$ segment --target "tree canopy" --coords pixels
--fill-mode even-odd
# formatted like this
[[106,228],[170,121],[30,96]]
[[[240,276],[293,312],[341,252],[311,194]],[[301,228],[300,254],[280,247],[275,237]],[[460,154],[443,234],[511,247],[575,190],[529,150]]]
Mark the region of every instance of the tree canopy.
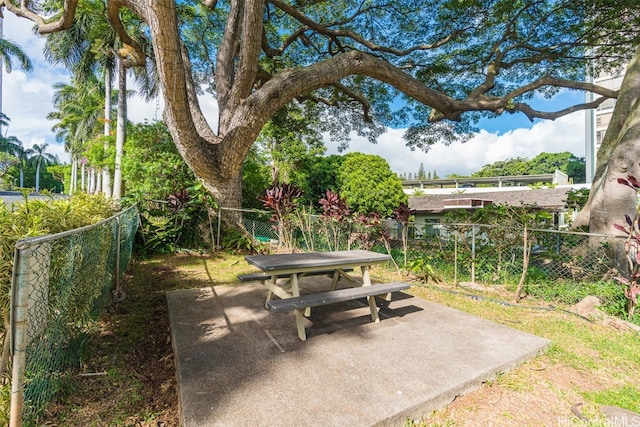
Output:
[[397,175],[392,172],[386,160],[379,156],[360,153],[350,153],[345,156],[338,174],[340,185],[340,194],[345,200],[351,211],[365,215],[376,212],[385,217],[390,217],[394,209],[402,203],[407,203],[407,196],[403,191],[401,182]]
[[475,177],[484,177],[507,176],[547,174],[559,170],[566,174],[573,179],[574,183],[585,183],[585,159],[577,157],[570,152],[554,153],[545,153],[538,154],[534,159],[518,158],[513,158],[502,161],[497,161],[491,164],[486,165],[480,170],[471,175]]
[[178,154],[165,125],[160,122],[138,124],[130,127],[128,131],[129,136],[125,147],[127,155],[123,159],[123,175],[126,179],[128,198],[134,201],[147,200],[165,200],[171,195],[195,185],[196,179]]
[[[345,143],[354,131],[373,140],[390,124],[408,125],[407,144],[425,150],[434,142],[459,140],[480,116],[519,112],[531,118],[553,119],[585,108],[594,108],[608,98],[615,98],[618,92],[593,84],[586,79],[587,64],[595,75],[630,59],[640,38],[640,11],[635,0],[594,0],[586,1],[564,0],[369,0],[357,3],[329,1],[289,2],[282,0],[107,0],[105,13],[119,40],[118,56],[141,66],[152,54],[165,100],[164,117],[180,154],[221,204],[238,208],[241,198],[241,172],[243,163],[263,127],[278,111],[292,103],[303,111],[314,111],[309,125]],[[40,34],[69,30],[81,0],[46,3],[0,0],[0,6],[35,23]],[[595,101],[553,111],[538,111],[528,103],[535,95],[552,96],[561,88],[594,92]],[[200,89],[215,94],[219,110],[216,126],[210,126],[200,109],[196,95]],[[134,38],[132,29],[122,24],[131,13],[148,27],[136,34],[146,34],[148,38]],[[402,108],[394,110],[395,101],[401,101]]]

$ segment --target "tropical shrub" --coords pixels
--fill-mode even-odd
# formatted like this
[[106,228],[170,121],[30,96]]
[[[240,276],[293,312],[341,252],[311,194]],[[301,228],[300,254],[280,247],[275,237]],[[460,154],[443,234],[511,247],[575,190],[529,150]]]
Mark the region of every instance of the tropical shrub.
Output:
[[171,253],[183,248],[190,249],[212,248],[213,226],[209,212],[215,205],[211,196],[200,183],[189,188],[181,190],[169,195],[164,201],[149,200],[138,203],[141,219],[141,225],[138,231],[134,245],[135,251],[140,255],[147,255],[155,253]]
[[214,206],[212,198],[195,177],[178,152],[164,123],[157,121],[133,125],[129,128],[125,150],[127,154],[123,159],[123,177],[126,183],[126,193],[123,204],[138,204],[141,217],[141,225],[136,236],[135,249],[138,254],[145,255],[153,253],[171,253],[181,248],[198,249],[211,246],[211,224],[208,209]]
[[[103,197],[78,194],[70,198],[62,199],[28,199],[25,191],[25,198],[23,202],[10,207],[0,201],[0,340],[6,344],[6,333],[9,327],[10,308],[14,253],[16,242],[21,239],[58,233],[94,224],[113,215],[116,211],[115,207]],[[5,352],[0,367],[0,372],[6,373],[6,367]],[[4,378],[0,378],[5,385]],[[69,307],[72,312],[74,307]]]

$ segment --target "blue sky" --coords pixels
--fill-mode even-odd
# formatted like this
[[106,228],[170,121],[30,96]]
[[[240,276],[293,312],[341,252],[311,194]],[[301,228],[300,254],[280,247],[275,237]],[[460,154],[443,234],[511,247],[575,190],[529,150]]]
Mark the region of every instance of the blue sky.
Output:
[[[537,121],[532,123],[522,114],[506,115],[493,119],[483,119],[479,124],[481,131],[465,144],[436,145],[427,153],[412,151],[405,146],[402,137],[403,129],[390,129],[380,137],[377,144],[371,144],[367,141],[354,135],[349,150],[379,155],[387,160],[394,171],[400,173],[417,173],[422,162],[426,171],[435,172],[442,177],[452,173],[467,175],[480,169],[483,165],[516,157],[532,158],[542,152],[558,152],[569,151],[579,157],[585,157],[585,112],[578,112],[554,121]],[[3,74],[2,111],[12,119],[7,134],[18,137],[27,148],[36,144],[49,143],[49,152],[59,156],[61,160],[68,161],[68,156],[61,145],[56,143],[51,127],[55,124],[45,118],[53,109],[51,102],[53,92],[52,85],[58,82],[67,82],[68,78],[64,69],[52,67],[45,63],[42,53],[42,41],[33,34],[30,22],[5,12],[4,27],[4,37],[20,45],[28,54],[34,63],[34,71],[26,73],[16,66],[11,74]],[[137,97],[132,97],[129,106],[129,117],[134,123],[162,117],[162,99],[147,104]],[[584,97],[580,92],[563,91],[551,101],[543,99],[534,99],[534,108],[549,109],[550,101],[553,109],[582,101]],[[211,123],[217,119],[217,104],[209,97],[200,99],[203,111]],[[337,153],[336,144],[327,141],[328,154]]]

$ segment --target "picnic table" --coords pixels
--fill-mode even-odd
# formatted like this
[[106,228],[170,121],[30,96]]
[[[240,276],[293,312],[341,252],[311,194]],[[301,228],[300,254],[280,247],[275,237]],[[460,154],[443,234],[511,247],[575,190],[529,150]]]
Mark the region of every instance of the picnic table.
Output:
[[[388,301],[392,298],[390,293],[410,288],[408,284],[399,282],[380,284],[373,284],[370,275],[371,266],[386,263],[391,259],[389,255],[363,250],[347,250],[341,251],[283,254],[259,255],[246,256],[245,261],[261,270],[261,274],[239,275],[240,280],[260,280],[268,292],[265,306],[273,312],[295,310],[296,322],[299,339],[306,340],[303,316],[309,316],[311,307],[334,303],[358,298],[367,297],[372,321],[379,322],[378,312],[375,299],[376,295]],[[333,277],[330,291],[300,295],[299,279],[304,276],[330,273]],[[337,284],[343,277],[355,286],[345,289],[337,289]],[[361,277],[356,277],[349,272],[360,269]],[[280,298],[273,301],[273,294]]]

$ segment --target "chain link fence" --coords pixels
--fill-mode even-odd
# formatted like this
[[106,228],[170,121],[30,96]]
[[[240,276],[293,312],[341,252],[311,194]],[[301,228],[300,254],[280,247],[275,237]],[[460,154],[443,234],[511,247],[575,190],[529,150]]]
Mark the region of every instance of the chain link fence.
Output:
[[[447,280],[478,282],[486,284],[504,285],[517,284],[524,272],[530,288],[538,286],[551,286],[552,282],[594,282],[611,279],[617,271],[607,251],[611,239],[625,239],[620,237],[554,230],[522,229],[522,228],[475,224],[429,224],[412,230],[412,235],[421,237],[411,241],[413,248],[421,249],[431,257],[433,263]],[[529,253],[529,259],[525,265],[524,253]]]
[[130,259],[135,234],[138,227],[138,210],[135,206],[97,224],[58,234],[21,240],[16,244],[11,295],[11,337],[12,355],[10,426],[35,425],[39,414],[65,384],[69,369],[77,368],[90,331],[97,326],[95,322],[113,291],[118,293],[120,281]]
[[217,231],[217,236],[216,241],[218,246],[221,246],[223,229],[222,219],[227,218],[229,222],[234,223],[241,224],[244,229],[248,232],[253,239],[259,242],[275,242],[279,239],[275,228],[270,224],[271,213],[266,211],[258,210],[219,208],[218,214]]
[[390,241],[386,236],[397,236],[400,231],[398,224],[392,220],[379,220],[374,218],[364,219],[360,221],[346,221],[342,222],[316,215],[308,214],[302,211],[296,213],[288,218],[286,222],[277,222],[272,219],[272,213],[268,211],[220,208],[218,218],[217,242],[219,247],[223,239],[222,217],[233,223],[240,224],[254,240],[276,246],[285,251],[323,251],[357,249],[367,249],[381,252],[385,252]]
[[[426,278],[457,284],[467,282],[489,286],[500,286],[515,292],[519,283],[523,283],[525,293],[549,300],[561,300],[571,305],[590,293],[598,296],[619,307],[619,312],[623,314],[625,301],[622,286],[612,279],[618,272],[608,250],[613,239],[625,239],[620,237],[554,230],[544,230],[492,225],[439,223],[404,226],[393,220],[360,219],[341,222],[299,212],[282,223],[272,222],[270,212],[226,209],[224,213],[233,217],[235,222],[240,222],[254,239],[261,242],[269,242],[271,249],[285,252],[366,249],[390,254],[397,267]],[[222,233],[218,224],[218,243]],[[525,252],[529,255],[525,263]]]

